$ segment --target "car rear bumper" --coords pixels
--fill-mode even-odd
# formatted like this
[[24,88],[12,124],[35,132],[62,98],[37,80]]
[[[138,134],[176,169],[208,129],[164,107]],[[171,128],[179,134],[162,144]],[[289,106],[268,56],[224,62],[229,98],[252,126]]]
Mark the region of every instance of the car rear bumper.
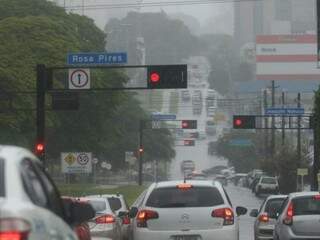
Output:
[[222,228],[224,229],[212,230],[195,230],[186,232],[184,231],[151,231],[147,229],[140,229],[136,231],[134,231],[134,240],[169,240],[174,239],[174,236],[193,235],[193,236],[197,235],[201,237],[200,239],[203,240],[239,240],[238,235],[239,237],[238,231],[234,228]]

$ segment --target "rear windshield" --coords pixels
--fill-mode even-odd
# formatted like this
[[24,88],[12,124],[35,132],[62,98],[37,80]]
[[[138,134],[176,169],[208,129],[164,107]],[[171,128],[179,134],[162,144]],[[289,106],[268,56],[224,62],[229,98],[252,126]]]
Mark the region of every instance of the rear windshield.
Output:
[[4,166],[5,168],[4,164],[5,164],[3,159],[0,159],[0,197],[4,197],[5,195],[5,181],[4,170],[5,172]]
[[90,200],[88,201],[97,213],[102,212],[106,210],[106,202],[104,201],[94,200]]
[[293,199],[293,211],[295,216],[302,215],[316,215],[320,214],[320,200],[316,199],[312,196],[308,197],[305,197],[301,198]]
[[114,212],[119,210],[120,208],[121,210],[121,204],[122,206],[120,199],[115,197],[109,197],[108,200],[110,206],[112,210],[113,212],[114,210]]
[[268,184],[276,184],[276,182],[275,178],[262,178],[261,183]]
[[223,199],[221,195],[217,189],[212,187],[195,187],[188,189],[179,189],[176,187],[172,187],[168,188],[159,188],[154,190],[149,197],[147,201],[146,206],[158,208],[173,208],[182,207],[180,208],[187,207],[210,207],[220,205],[224,203]]
[[267,202],[265,208],[264,212],[268,213],[269,217],[274,218],[276,218],[276,214],[280,211],[280,209],[285,199],[286,198],[279,198],[275,199],[272,199]]

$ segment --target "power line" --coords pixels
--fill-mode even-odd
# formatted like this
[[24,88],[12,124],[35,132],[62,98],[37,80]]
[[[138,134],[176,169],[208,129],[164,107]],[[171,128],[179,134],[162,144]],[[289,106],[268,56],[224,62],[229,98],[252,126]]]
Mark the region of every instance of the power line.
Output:
[[187,1],[177,1],[155,2],[151,2],[135,3],[131,3],[109,4],[98,4],[84,5],[66,6],[65,8],[69,10],[80,10],[84,9],[87,10],[108,9],[132,8],[161,7],[188,5],[208,5],[222,3],[246,2],[252,2],[265,1],[263,0],[206,0],[202,1],[198,0],[191,0]]

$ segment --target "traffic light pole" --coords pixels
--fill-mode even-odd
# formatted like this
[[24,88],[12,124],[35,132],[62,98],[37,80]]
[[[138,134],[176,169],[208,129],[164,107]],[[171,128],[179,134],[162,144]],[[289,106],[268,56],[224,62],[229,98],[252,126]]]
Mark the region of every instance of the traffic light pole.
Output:
[[[47,76],[46,71],[46,66],[42,64],[38,64],[36,69],[37,73],[36,86],[37,90],[36,107],[36,137],[35,146],[39,143],[44,143],[45,135],[45,102],[46,80]],[[45,154],[45,148],[44,146],[43,153],[39,156],[38,156],[43,163],[44,167],[46,167]]]
[[141,153],[140,149],[143,149],[143,137],[144,121],[142,120],[140,120],[139,129],[139,148],[138,152],[139,156],[139,165],[138,182],[139,186],[142,186],[143,182],[143,150]]

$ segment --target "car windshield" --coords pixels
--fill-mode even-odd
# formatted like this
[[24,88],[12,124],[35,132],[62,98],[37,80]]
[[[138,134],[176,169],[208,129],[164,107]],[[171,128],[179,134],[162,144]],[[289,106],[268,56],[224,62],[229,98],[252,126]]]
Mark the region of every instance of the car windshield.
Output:
[[314,196],[311,196],[307,197],[303,197],[297,198],[292,200],[293,204],[293,211],[295,216],[304,215],[319,215],[320,213],[320,202],[319,198],[315,198]]
[[268,213],[268,216],[271,218],[276,218],[276,215],[279,211],[285,199],[286,198],[275,198],[277,199],[272,199],[268,200],[265,206],[264,212]]
[[276,184],[277,183],[275,178],[262,178],[261,181],[261,183],[266,184]]
[[211,207],[223,204],[224,203],[223,199],[221,195],[217,189],[212,187],[193,187],[189,189],[180,189],[176,187],[171,187],[167,188],[160,188],[153,190],[148,199],[146,203],[146,206],[158,208],[174,208],[197,207]]

